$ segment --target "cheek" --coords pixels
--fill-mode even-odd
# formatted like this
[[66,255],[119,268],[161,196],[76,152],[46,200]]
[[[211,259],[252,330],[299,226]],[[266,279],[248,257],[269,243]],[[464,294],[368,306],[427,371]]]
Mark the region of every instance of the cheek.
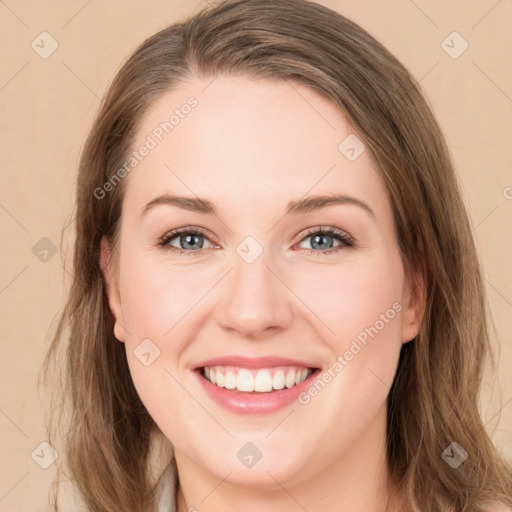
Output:
[[188,439],[189,434],[187,426],[191,423],[203,424],[204,413],[190,395],[183,389],[183,369],[180,365],[181,355],[194,336],[194,325],[197,321],[198,301],[205,293],[205,283],[214,282],[203,272],[194,269],[194,265],[183,266],[163,264],[157,265],[142,253],[138,256],[133,254],[123,260],[124,266],[121,277],[122,287],[122,307],[127,333],[125,345],[130,373],[135,387],[147,410],[169,439],[176,440]]
[[398,252],[391,249],[373,254],[365,258],[355,254],[338,265],[317,265],[313,272],[295,270],[287,276],[288,282],[292,283],[291,287],[298,296],[316,316],[316,323],[321,330],[322,337],[338,355],[350,348],[350,342],[358,337],[364,344],[365,336],[370,337],[369,331],[375,336],[375,326],[382,338],[391,338],[400,341],[400,317],[402,288],[404,279],[402,263]]
[[344,428],[355,431],[369,421],[384,402],[395,374],[401,347],[401,312],[404,306],[401,302],[404,274],[399,252],[390,249],[377,253],[366,259],[360,258],[337,268],[325,266],[316,268],[314,275],[297,274],[292,288],[320,319],[315,322],[322,334],[322,341],[328,346],[331,357],[330,367],[319,377],[325,385],[320,382],[306,391],[301,403],[311,405],[315,414],[323,415],[327,409],[342,422],[348,413],[355,420]]
[[176,332],[187,323],[187,315],[194,310],[200,299],[205,293],[208,282],[215,282],[208,278],[208,273],[189,263],[170,265],[162,261],[155,263],[154,259],[142,255],[129,257],[125,260],[124,273],[121,277],[122,286],[122,309],[126,327],[129,332],[127,339],[131,344],[146,338],[157,340],[159,344],[172,338],[174,344],[177,339]]

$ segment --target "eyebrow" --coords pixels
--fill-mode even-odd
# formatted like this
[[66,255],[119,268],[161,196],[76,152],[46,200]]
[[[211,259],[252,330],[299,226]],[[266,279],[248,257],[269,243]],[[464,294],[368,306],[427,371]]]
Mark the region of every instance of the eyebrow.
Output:
[[[290,201],[286,208],[285,215],[292,214],[303,214],[332,205],[348,204],[357,206],[363,209],[372,217],[376,220],[376,215],[369,205],[363,201],[355,197],[343,194],[335,194],[331,195],[318,195],[310,196],[294,201]],[[206,199],[197,197],[192,197],[164,194],[153,199],[145,205],[142,211],[141,216],[145,215],[153,208],[158,205],[170,205],[198,213],[217,215],[216,209],[213,203]]]

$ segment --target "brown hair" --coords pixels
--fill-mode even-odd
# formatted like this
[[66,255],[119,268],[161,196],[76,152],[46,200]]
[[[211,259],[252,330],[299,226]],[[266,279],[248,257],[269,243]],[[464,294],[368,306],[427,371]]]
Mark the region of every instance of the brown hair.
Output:
[[[496,451],[479,414],[479,393],[485,361],[491,361],[490,324],[481,271],[469,222],[449,152],[440,129],[415,80],[398,60],[362,28],[331,9],[303,0],[228,0],[206,9],[182,23],[172,25],[144,41],[120,69],[105,96],[82,152],[77,183],[73,282],[45,363],[47,373],[60,348],[65,350],[65,391],[70,407],[70,427],[65,450],[71,475],[91,511],[151,510],[154,501],[150,459],[152,444],[161,433],[141,402],[132,382],[123,346],[113,336],[113,322],[100,265],[100,241],[105,235],[115,251],[123,197],[123,181],[101,200],[93,192],[109,181],[127,158],[139,120],[157,98],[195,76],[207,79],[221,74],[286,80],[308,86],[336,104],[375,156],[390,196],[398,242],[407,270],[420,272],[425,281],[426,310],[419,334],[402,348],[398,368],[388,399],[387,447],[390,472],[401,485],[407,501],[420,511],[437,512],[448,506],[455,511],[482,511],[487,503],[495,500],[512,506],[512,470]],[[452,469],[440,455],[454,440],[470,453],[459,469]]]

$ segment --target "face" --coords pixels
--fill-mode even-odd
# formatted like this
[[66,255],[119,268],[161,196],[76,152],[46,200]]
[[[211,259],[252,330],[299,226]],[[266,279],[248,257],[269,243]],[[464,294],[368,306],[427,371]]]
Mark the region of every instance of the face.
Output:
[[[308,88],[283,81],[258,80],[236,77],[218,77],[212,82],[193,81],[157,99],[139,125],[134,148],[151,147],[126,177],[120,233],[118,276],[112,269],[105,244],[102,261],[118,340],[124,343],[134,384],[149,413],[174,446],[178,463],[188,463],[220,478],[257,485],[268,481],[267,471],[283,484],[305,480],[353,456],[356,449],[382,441],[387,395],[395,373],[401,346],[415,335],[420,321],[410,282],[406,278],[395,236],[390,202],[375,161],[336,106]],[[313,196],[339,197],[340,201],[310,201]],[[178,201],[170,196],[182,196],[190,199]],[[177,108],[175,119],[165,125]]]

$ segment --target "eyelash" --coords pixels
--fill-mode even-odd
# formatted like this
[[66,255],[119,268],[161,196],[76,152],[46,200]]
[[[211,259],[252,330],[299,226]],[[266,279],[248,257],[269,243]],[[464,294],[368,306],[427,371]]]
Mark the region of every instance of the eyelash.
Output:
[[[321,227],[308,228],[303,236],[299,241],[299,243],[312,236],[317,234],[330,236],[341,242],[341,245],[325,251],[314,249],[300,249],[308,254],[315,254],[313,255],[334,253],[344,248],[348,248],[353,247],[354,241],[353,237],[343,231],[333,227]],[[174,247],[169,244],[172,239],[181,234],[188,234],[204,236],[206,239],[208,233],[204,228],[188,227],[180,228],[168,233],[159,240],[158,245],[164,249],[181,255],[196,256],[201,249],[187,251]]]

